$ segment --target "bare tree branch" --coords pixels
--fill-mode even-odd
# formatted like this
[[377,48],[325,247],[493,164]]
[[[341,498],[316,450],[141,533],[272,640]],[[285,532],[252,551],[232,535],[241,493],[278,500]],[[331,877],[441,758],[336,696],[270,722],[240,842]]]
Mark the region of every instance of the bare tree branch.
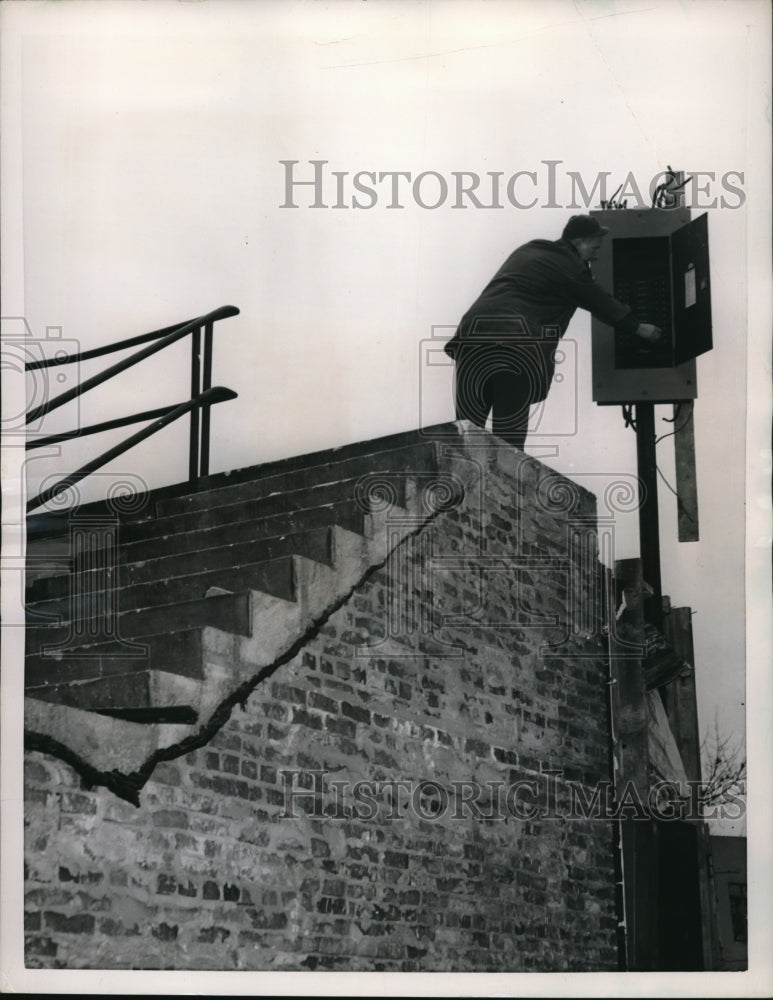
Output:
[[713,727],[701,743],[701,757],[703,774],[704,800],[707,804],[719,804],[731,797],[735,800],[745,795],[746,789],[745,785],[747,773],[745,752],[742,737],[733,738],[720,731],[718,720],[716,714]]

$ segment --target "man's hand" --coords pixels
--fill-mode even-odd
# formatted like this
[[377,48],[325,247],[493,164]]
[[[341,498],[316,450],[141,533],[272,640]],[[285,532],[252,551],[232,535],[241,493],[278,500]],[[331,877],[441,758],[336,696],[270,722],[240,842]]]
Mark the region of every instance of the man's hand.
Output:
[[662,329],[652,324],[644,323],[640,323],[635,332],[635,335],[647,341],[653,342],[659,340],[662,335]]

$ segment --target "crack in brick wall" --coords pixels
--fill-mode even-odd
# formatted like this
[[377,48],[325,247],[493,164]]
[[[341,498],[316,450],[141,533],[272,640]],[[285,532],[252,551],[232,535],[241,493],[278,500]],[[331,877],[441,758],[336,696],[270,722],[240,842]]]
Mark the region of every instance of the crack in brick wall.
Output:
[[280,667],[294,659],[318,633],[333,613],[346,604],[357,590],[362,587],[373,574],[385,566],[399,548],[421,532],[444,511],[440,507],[429,515],[378,562],[368,567],[357,581],[320,613],[288,648],[271,663],[260,669],[254,677],[238,686],[216,709],[204,727],[172,746],[159,749],[138,769],[126,774],[116,770],[103,771],[96,768],[66,745],[47,734],[26,730],[24,736],[25,750],[42,752],[58,757],[70,765],[81,777],[86,788],[102,786],[139,808],[140,803],[139,794],[159,763],[175,759],[208,744],[216,733],[226,724],[235,706],[244,703],[256,687],[272,676]]

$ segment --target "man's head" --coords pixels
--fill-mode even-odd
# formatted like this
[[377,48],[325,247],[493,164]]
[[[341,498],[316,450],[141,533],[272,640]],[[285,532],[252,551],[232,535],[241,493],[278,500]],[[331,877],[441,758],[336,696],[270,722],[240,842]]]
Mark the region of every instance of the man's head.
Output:
[[575,215],[570,218],[563,230],[562,237],[572,243],[583,261],[587,262],[596,260],[604,237],[609,231],[606,227],[602,227],[595,218],[588,215]]

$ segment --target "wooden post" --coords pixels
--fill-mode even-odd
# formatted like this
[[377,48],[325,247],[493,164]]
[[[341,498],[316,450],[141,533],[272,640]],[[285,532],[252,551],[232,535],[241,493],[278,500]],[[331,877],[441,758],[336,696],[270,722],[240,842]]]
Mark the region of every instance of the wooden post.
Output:
[[701,823],[698,833],[699,886],[702,918],[702,937],[704,970],[715,971],[720,969],[720,951],[718,918],[716,900],[716,889],[713,871],[710,830],[706,823]]
[[674,425],[676,432],[674,436],[677,499],[678,503],[678,538],[680,542],[699,541],[699,525],[693,413],[694,405],[692,399],[674,405]]
[[661,569],[660,565],[658,491],[655,441],[654,403],[636,403],[637,468],[640,485],[639,528],[640,540],[640,552],[643,578],[653,591],[653,595],[644,602],[644,619],[660,629],[662,616],[661,605]]
[[[643,663],[636,650],[643,651],[643,594],[641,561],[633,559],[617,561],[615,565],[615,582],[625,599],[625,607],[619,615],[613,600],[609,609],[610,703],[611,731],[613,744],[614,784],[618,804],[631,801],[632,794],[646,806],[649,791],[648,720]],[[625,931],[625,964],[628,971],[651,971],[657,968],[657,856],[654,823],[649,819],[631,817],[620,819],[620,835]]]
[[[686,670],[661,690],[669,722],[679,750],[688,780],[698,782],[703,781],[700,754],[701,746],[698,719],[693,640],[691,622],[692,615],[689,607],[671,608],[668,598],[663,599],[664,634],[676,652],[689,663],[692,669]],[[718,934],[714,882],[712,870],[709,828],[705,822],[695,819],[699,828],[697,832],[697,860],[701,918],[703,965],[704,970],[718,969]]]
[[643,594],[641,561],[637,559],[615,561],[615,580],[625,599],[625,609],[618,619],[616,609],[612,609],[610,628],[610,654],[614,735],[619,747],[619,773],[623,782],[633,782],[639,794],[646,797],[649,785],[648,764],[648,716],[646,702],[646,690],[642,659],[644,650],[643,627]]
[[663,699],[670,726],[678,747],[688,780],[701,781],[700,736],[698,723],[693,641],[691,622],[691,611],[690,607],[671,608],[669,598],[663,598],[663,633],[675,652],[692,667],[663,687]]

